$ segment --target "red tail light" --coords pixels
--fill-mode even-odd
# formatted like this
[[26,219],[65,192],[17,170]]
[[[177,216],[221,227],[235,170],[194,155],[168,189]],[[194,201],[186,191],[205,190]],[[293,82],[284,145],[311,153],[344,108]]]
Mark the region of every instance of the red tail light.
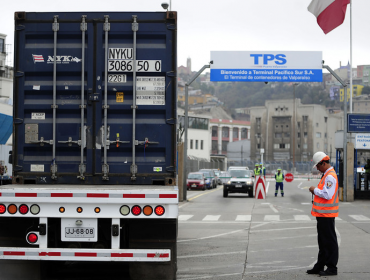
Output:
[[24,204],[23,204],[19,206],[19,212],[22,214],[27,214],[29,210],[28,206]]
[[0,214],[4,214],[6,211],[6,206],[2,204],[0,204]]
[[38,241],[38,237],[35,233],[31,233],[27,235],[27,241],[30,243],[36,243]]
[[140,206],[136,205],[132,207],[131,211],[133,215],[137,216],[141,214],[141,210],[142,211]]
[[157,206],[155,209],[155,211],[156,215],[161,216],[164,214],[165,210],[163,206]]

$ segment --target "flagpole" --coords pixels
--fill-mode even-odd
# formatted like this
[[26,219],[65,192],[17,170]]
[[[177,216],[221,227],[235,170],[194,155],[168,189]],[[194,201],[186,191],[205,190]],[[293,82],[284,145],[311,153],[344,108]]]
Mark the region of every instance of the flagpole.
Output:
[[352,71],[352,0],[350,0],[350,113],[352,113],[352,102],[353,88]]

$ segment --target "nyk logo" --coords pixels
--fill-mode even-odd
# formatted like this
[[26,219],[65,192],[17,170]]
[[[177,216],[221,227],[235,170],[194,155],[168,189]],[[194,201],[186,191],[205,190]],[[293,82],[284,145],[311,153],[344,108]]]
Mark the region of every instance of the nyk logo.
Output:
[[[76,57],[65,55],[61,55],[63,56],[56,56],[56,58],[55,60],[57,64],[69,64],[70,62],[74,62],[78,63],[82,61],[83,60]],[[33,53],[32,57],[35,64],[38,62],[45,62],[43,55],[34,55]],[[48,56],[47,63],[49,64],[53,64],[54,62],[54,56]]]

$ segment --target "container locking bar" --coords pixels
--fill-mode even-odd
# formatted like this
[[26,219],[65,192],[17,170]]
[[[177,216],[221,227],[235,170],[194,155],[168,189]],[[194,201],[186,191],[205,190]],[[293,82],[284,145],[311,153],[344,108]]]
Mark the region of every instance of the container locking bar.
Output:
[[72,137],[70,137],[69,136],[68,141],[58,141],[58,143],[68,143],[68,146],[72,146],[72,144],[79,144],[77,145],[81,146],[82,140],[72,141]]
[[137,15],[132,15],[133,21],[132,25],[133,37],[133,103],[132,107],[133,113],[133,118],[132,149],[132,164],[130,168],[131,174],[131,180],[133,181],[137,180],[136,179],[137,168],[135,155],[136,133],[136,108],[137,110],[136,101],[136,49],[136,35],[139,28],[139,24],[137,22]]
[[104,19],[105,17],[105,22],[103,26],[103,30],[105,31],[105,69],[104,80],[105,78],[104,87],[104,107],[103,105],[104,111],[104,134],[105,136],[102,141],[103,141],[104,151],[104,162],[102,167],[103,177],[102,179],[107,181],[109,179],[108,175],[109,171],[109,167],[107,163],[107,145],[109,145],[107,142],[107,117],[108,103],[107,99],[108,91],[108,53],[109,49],[108,42],[108,33],[110,30],[109,16],[105,14]]
[[[84,151],[85,145],[81,145],[81,143],[85,143],[85,129],[82,129],[85,127],[84,120],[84,111],[86,107],[85,104],[84,94],[85,90],[85,41],[85,35],[87,30],[86,15],[82,15],[82,21],[80,25],[80,27],[82,34],[82,40],[81,71],[81,106],[80,104],[81,112],[81,141],[77,141],[77,144],[82,147],[80,151],[81,153],[79,169],[80,175],[76,177],[84,181],[85,177],[84,175],[86,168],[86,167],[84,163]],[[71,146],[70,142],[68,145]]]
[[30,141],[30,143],[40,143],[40,146],[44,146],[44,144],[48,144],[52,145],[54,144],[53,140],[44,140],[44,137],[40,137],[40,140],[35,141],[33,140]]
[[[56,139],[56,111],[57,107],[56,102],[56,66],[57,58],[56,60],[57,52],[57,34],[59,30],[58,15],[54,15],[54,21],[52,25],[52,29],[54,32],[54,44],[53,71],[53,102],[52,106],[53,112],[53,138],[52,143],[55,143]],[[52,150],[52,158],[53,160],[51,164],[51,173],[52,173],[51,177],[52,181],[57,179],[56,173],[57,169],[56,160],[55,162],[56,156],[56,149],[55,145],[53,145]]]

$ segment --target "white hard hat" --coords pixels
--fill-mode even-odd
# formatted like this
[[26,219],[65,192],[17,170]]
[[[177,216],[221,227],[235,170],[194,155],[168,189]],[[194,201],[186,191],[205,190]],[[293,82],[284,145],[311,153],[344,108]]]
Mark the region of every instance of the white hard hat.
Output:
[[313,160],[314,164],[313,168],[320,162],[323,160],[328,160],[330,159],[329,156],[327,156],[324,152],[318,151],[320,152],[316,152],[313,156]]

